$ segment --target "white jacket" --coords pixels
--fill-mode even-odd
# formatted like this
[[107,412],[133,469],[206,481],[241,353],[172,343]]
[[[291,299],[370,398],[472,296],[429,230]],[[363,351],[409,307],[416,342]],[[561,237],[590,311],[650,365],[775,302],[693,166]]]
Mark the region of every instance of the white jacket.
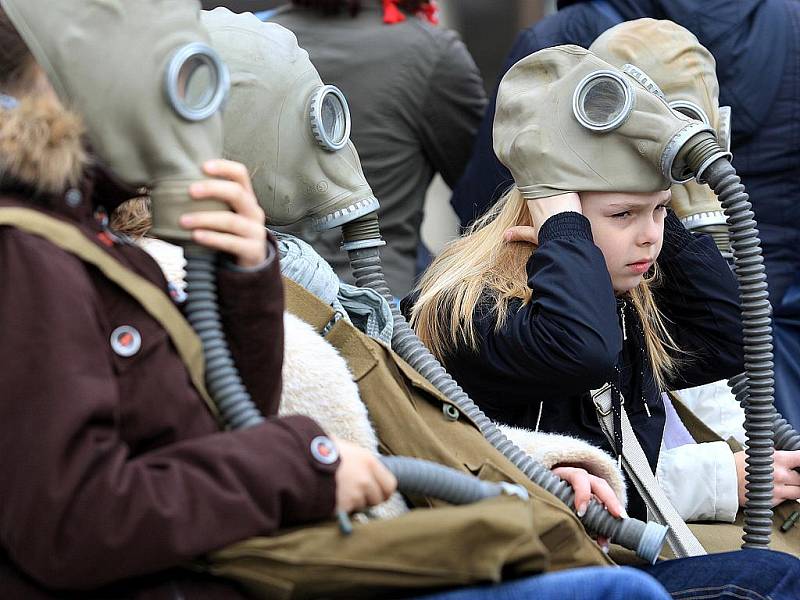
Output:
[[[667,408],[667,420],[656,472],[658,482],[681,517],[687,522],[704,520],[734,522],[738,509],[738,482],[736,468],[732,451],[726,442],[695,443],[691,442],[671,447],[669,440],[688,436],[688,432],[673,412],[675,418],[671,418],[671,404]],[[732,435],[738,440],[743,434],[742,424],[744,416],[743,411],[730,392],[725,382],[718,382],[678,392],[679,398],[707,425],[725,439]]]

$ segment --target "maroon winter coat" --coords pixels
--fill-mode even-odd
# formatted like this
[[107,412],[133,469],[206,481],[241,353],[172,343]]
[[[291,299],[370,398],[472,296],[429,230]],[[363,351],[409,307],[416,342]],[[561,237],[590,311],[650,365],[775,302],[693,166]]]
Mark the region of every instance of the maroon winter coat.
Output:
[[[309,453],[311,440],[324,432],[305,417],[274,418],[248,430],[221,432],[190,381],[189,375],[164,329],[133,299],[89,265],[47,241],[11,227],[0,227],[0,598],[63,598],[70,589],[83,599],[91,589],[101,598],[215,598],[240,597],[233,585],[170,569],[208,552],[252,536],[268,534],[283,526],[329,517],[335,506],[335,465],[321,465]],[[265,415],[275,415],[281,389],[283,291],[276,257],[264,270],[243,273],[221,270],[218,279],[221,310],[228,339],[245,384]],[[88,238],[140,275],[166,290],[166,282],[157,264],[138,247],[123,243],[110,244],[92,215],[94,202],[87,190],[78,208],[68,206],[64,192],[30,201],[38,182],[8,178],[8,167],[0,182],[0,206],[27,206],[80,226]],[[129,358],[117,355],[110,344],[111,331],[124,324],[141,332],[142,348]]]

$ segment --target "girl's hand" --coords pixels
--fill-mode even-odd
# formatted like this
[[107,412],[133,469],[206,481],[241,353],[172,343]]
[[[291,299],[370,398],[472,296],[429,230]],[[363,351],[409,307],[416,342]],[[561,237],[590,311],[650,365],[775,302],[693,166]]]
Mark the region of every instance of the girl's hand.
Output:
[[386,501],[396,489],[397,482],[394,476],[378,459],[374,454],[365,449],[342,440],[336,439],[335,443],[339,452],[340,464],[336,472],[336,512],[342,512],[349,513],[362,510]]
[[244,267],[255,267],[266,261],[266,242],[265,213],[258,204],[247,169],[240,163],[219,159],[206,162],[203,168],[204,172],[215,179],[195,183],[190,186],[190,196],[194,199],[216,199],[230,205],[231,211],[207,211],[184,214],[180,220],[181,227],[192,231],[192,239],[198,244],[234,256],[237,265]]
[[[800,473],[796,472],[795,468],[800,467],[800,451],[774,451],[774,484],[772,505],[775,506],[787,500],[794,500],[800,498]],[[746,490],[745,451],[733,453],[737,470],[739,506],[744,507],[746,501],[745,494]]]
[[[589,474],[586,470],[580,468],[563,466],[555,468],[551,471],[571,485],[575,494],[574,502],[578,516],[581,517],[585,514],[592,496],[602,503],[611,515],[615,517],[626,516],[621,503],[612,488],[603,478]],[[608,538],[598,537],[597,541],[604,552],[608,551],[609,542]]]
[[520,241],[532,243],[538,245],[539,230],[546,220],[552,216],[564,212],[573,212],[582,213],[580,199],[577,193],[572,192],[550,197],[526,201],[534,226],[517,226],[509,228],[504,234],[504,239],[508,242],[515,242]]

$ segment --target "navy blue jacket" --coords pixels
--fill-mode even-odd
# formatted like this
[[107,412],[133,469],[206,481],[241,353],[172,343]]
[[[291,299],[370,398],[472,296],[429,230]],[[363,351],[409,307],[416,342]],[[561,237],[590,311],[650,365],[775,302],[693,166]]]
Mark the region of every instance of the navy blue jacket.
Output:
[[[543,19],[520,34],[503,69],[503,74],[518,60],[540,49],[561,44],[574,44],[587,47],[604,31],[618,22],[645,17],[671,20],[692,31],[715,56],[721,89],[720,104],[732,106],[734,164],[750,194],[760,226],[773,304],[777,306],[796,273],[800,272],[800,93],[800,2],[792,0],[611,0],[604,2],[581,0],[566,2],[561,0],[558,12]],[[455,188],[451,203],[465,226],[484,211],[513,183],[510,174],[495,157],[492,148],[492,128],[496,97],[495,90],[476,139],[472,157],[462,178]]]
[[[533,291],[532,302],[523,306],[520,300],[510,304],[508,320],[498,330],[488,295],[473,316],[479,343],[478,353],[464,347],[444,360],[447,370],[491,419],[516,426],[579,437],[615,454],[601,430],[589,392],[619,376],[619,388],[634,429],[654,470],[657,462],[665,418],[663,402],[644,351],[642,326],[629,302],[616,299],[602,253],[594,243],[588,219],[573,211],[553,216],[544,223],[539,233],[540,245],[527,262],[528,285]],[[676,344],[692,356],[682,364],[677,377],[667,383],[671,390],[714,382],[741,372],[743,367],[742,338],[737,286],[728,266],[708,236],[693,236],[671,212],[666,219],[663,250],[657,261],[663,278],[653,294]],[[629,515],[645,517],[643,503],[630,486]],[[625,335],[622,330],[621,312],[625,312]],[[410,299],[403,308],[408,312]]]

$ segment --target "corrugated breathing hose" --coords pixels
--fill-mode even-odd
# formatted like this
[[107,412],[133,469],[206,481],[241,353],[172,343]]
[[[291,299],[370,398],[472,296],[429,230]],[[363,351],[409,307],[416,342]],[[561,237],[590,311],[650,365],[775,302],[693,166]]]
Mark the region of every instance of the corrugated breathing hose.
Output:
[[[210,394],[229,428],[236,429],[254,426],[265,420],[242,383],[229,350],[222,326],[218,308],[216,288],[216,272],[217,254],[202,248],[187,246],[185,250],[187,299],[185,309],[187,319],[201,340],[206,364],[206,383]],[[444,466],[418,459],[403,457],[381,457],[382,461],[398,480],[398,488],[402,493],[429,496],[453,504],[464,504],[505,493],[527,499],[527,493],[523,488],[510,484],[491,484]]]
[[217,299],[216,276],[217,253],[194,246],[187,246],[185,250],[186,266],[186,286],[187,298],[185,308],[186,318],[201,339],[206,367],[205,379],[209,393],[216,404],[227,426],[233,430],[252,426],[265,421],[263,417],[244,386],[236,368],[227,343],[220,318]]
[[523,487],[514,484],[489,482],[481,480],[442,465],[421,459],[393,456],[382,456],[381,461],[397,479],[399,488],[404,494],[426,496],[442,499],[451,504],[458,505],[469,504],[504,494],[516,496],[524,500],[528,500],[528,493]]
[[771,317],[765,270],[756,224],[747,193],[729,160],[710,133],[704,133],[686,147],[685,162],[699,180],[707,182],[719,199],[728,221],[735,272],[739,285],[744,339],[745,373],[739,380],[738,392],[745,395],[745,428],[747,437],[746,498],[743,547],[768,548],[772,527],[773,457],[773,429],[776,414],[773,405],[773,376]]
[[[457,384],[419,339],[401,314],[385,281],[378,248],[381,243],[377,216],[373,213],[342,226],[343,248],[348,251],[351,267],[357,286],[372,288],[388,300],[392,309],[394,324],[392,347],[399,355],[449,399],[458,409],[475,423],[488,441],[535,483],[557,497],[574,510],[574,492],[572,487],[511,442]],[[655,522],[645,523],[635,519],[618,519],[609,514],[601,504],[593,499],[581,520],[588,532],[611,539],[616,543],[635,551],[638,556],[652,563],[656,561],[667,534],[667,528]]]
[[[800,433],[797,432],[792,425],[787,422],[776,409],[773,414],[773,440],[775,449],[789,451],[800,450]],[[730,379],[728,383],[737,401],[744,407],[748,399],[746,374],[742,373]]]

